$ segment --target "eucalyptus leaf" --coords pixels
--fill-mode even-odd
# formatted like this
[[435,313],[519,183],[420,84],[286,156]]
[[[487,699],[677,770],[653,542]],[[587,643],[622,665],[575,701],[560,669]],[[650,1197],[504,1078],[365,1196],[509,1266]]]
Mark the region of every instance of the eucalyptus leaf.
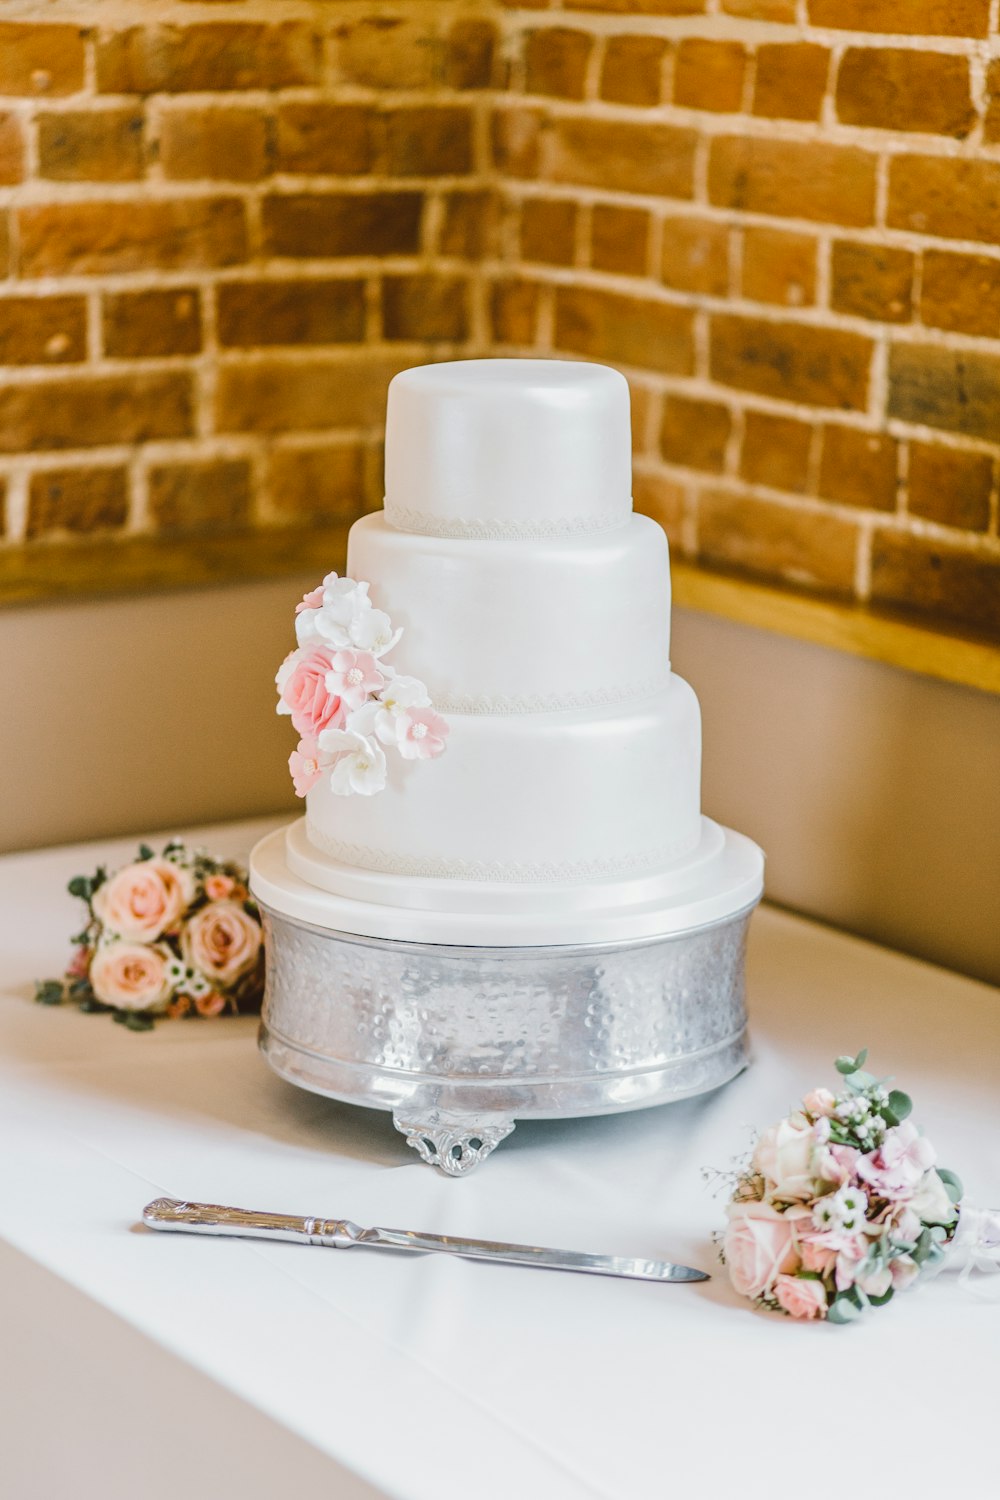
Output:
[[854,1059],[856,1068],[860,1070],[866,1061],[868,1056],[868,1048],[863,1048]]
[[961,1199],[964,1193],[964,1188],[961,1180],[955,1172],[950,1169],[938,1167],[936,1171],[952,1197],[952,1201],[957,1204]]
[[897,1123],[907,1118],[912,1111],[912,1099],[903,1091],[894,1089],[889,1093],[888,1105],[896,1119]]
[[50,980],[36,982],[35,1001],[40,1004],[52,1006],[61,1004],[64,998],[64,987],[61,981]]
[[894,1288],[890,1287],[882,1296],[870,1296],[869,1299],[871,1307],[879,1307],[884,1305],[890,1301],[894,1294]]
[[92,889],[91,880],[84,876],[75,876],[69,882],[67,888],[70,894],[84,900],[89,899]]
[[838,1072],[845,1076],[850,1075],[857,1071],[855,1058],[843,1055],[836,1059],[835,1063],[835,1067]]
[[138,858],[139,862],[145,862],[155,857],[155,852],[151,847],[144,843],[139,845]]
[[847,1324],[855,1321],[861,1316],[862,1308],[846,1294],[841,1294],[833,1302],[828,1309],[827,1316],[828,1321],[835,1324]]

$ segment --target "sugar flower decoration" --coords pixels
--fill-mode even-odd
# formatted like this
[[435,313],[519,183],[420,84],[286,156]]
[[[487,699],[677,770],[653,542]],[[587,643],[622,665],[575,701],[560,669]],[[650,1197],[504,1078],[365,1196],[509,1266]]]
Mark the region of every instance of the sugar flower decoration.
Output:
[[762,1307],[797,1319],[847,1323],[885,1304],[927,1272],[946,1266],[959,1269],[1000,1269],[1000,1214],[960,1206],[963,1188],[955,1173],[939,1165],[933,1146],[911,1121],[911,1099],[864,1070],[865,1050],[854,1057],[841,1057],[835,1064],[843,1082],[838,1092],[819,1087],[806,1094],[797,1109],[761,1134],[748,1164],[731,1175],[732,1195],[719,1249],[735,1291]]
[[449,725],[434,709],[425,685],[416,678],[400,675],[384,659],[402,637],[385,612],[372,605],[368,584],[330,574],[295,607],[296,647],[277,672],[278,713],[288,715],[301,740],[288,761],[296,794],[303,797],[325,778],[336,795],[373,795],[385,789],[389,764],[383,745],[408,762],[435,758],[445,751]]

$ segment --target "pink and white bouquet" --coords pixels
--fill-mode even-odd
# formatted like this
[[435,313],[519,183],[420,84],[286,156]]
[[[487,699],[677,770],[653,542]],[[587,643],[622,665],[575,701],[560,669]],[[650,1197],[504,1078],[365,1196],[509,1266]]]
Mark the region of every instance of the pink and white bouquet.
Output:
[[835,1062],[843,1082],[838,1092],[819,1087],[806,1094],[799,1107],[760,1136],[748,1166],[737,1172],[720,1251],[735,1290],[757,1305],[799,1319],[825,1319],[834,1323],[852,1322],[870,1307],[882,1306],[927,1270],[940,1264],[957,1229],[962,1186],[955,1173],[937,1165],[934,1148],[910,1121],[910,1097],[862,1070],[867,1052]]
[[69,883],[69,892],[86,902],[87,922],[72,941],[78,946],[63,979],[38,982],[35,999],[49,1005],[73,1002],[86,1012],[110,1012],[115,1020],[134,1030],[150,1030],[157,1015],[202,1017],[259,1011],[263,992],[264,970],[263,936],[257,907],[249,896],[246,871],[238,864],[214,859],[201,850],[190,852],[179,841],[170,841],[159,855],[143,844],[135,860],[111,874],[102,866],[91,876],[75,876]]
[[410,762],[438,757],[445,751],[449,725],[435,710],[423,682],[400,674],[384,660],[403,634],[369,599],[369,584],[330,574],[297,605],[295,622],[298,647],[283,662],[275,678],[279,696],[277,713],[288,715],[301,738],[288,763],[297,795],[304,796],[325,776],[336,795],[372,795],[383,790],[387,779],[386,747]]

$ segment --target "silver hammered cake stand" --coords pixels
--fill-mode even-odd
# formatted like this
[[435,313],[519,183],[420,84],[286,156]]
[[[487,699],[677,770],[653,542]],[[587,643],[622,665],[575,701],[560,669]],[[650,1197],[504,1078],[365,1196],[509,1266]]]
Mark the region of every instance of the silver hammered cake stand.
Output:
[[454,1177],[466,1174],[488,1156],[520,1120],[569,1118],[645,1108],[709,1091],[730,1080],[746,1066],[745,944],[749,919],[762,891],[762,855],[751,841],[706,821],[722,853],[701,870],[699,883],[668,906],[587,919],[596,940],[567,942],[462,942],[462,924],[437,913],[398,910],[334,896],[307,883],[288,867],[284,829],[263,839],[251,856],[251,885],[263,913],[269,963],[259,1045],[272,1068],[291,1083],[338,1100],[391,1112],[394,1124],[424,1161]]

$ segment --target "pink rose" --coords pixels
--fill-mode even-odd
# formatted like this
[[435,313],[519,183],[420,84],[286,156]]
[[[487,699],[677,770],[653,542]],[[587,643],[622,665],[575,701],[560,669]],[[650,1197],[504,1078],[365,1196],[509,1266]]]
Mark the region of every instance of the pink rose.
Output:
[[300,735],[315,738],[323,728],[342,726],[347,712],[340,696],[326,685],[332,659],[330,649],[323,647],[313,647],[292,652],[279,669],[276,680],[279,691],[278,713],[289,713],[294,727]]
[[834,1268],[836,1261],[836,1252],[819,1242],[815,1236],[799,1238],[799,1252],[803,1269],[827,1276]]
[[311,738],[303,738],[290,756],[288,763],[296,795],[302,798],[313,788],[319,779],[323,769],[316,740]]
[[828,1117],[832,1114],[835,1104],[835,1097],[829,1089],[819,1087],[806,1094],[802,1101],[804,1109],[813,1116],[820,1117]]
[[216,991],[212,991],[207,994],[196,997],[194,1003],[197,1013],[204,1017],[211,1017],[220,1014],[226,1007],[226,999]]
[[182,930],[181,945],[185,961],[207,978],[224,987],[252,968],[257,961],[262,939],[260,925],[236,903],[229,901],[213,901],[196,912]]
[[841,1186],[853,1183],[856,1166],[861,1154],[857,1148],[840,1145],[819,1147],[813,1159],[813,1170],[818,1179]]
[[444,718],[429,707],[411,707],[396,715],[395,724],[398,748],[404,759],[435,758],[445,752],[449,726]]
[[777,1277],[774,1288],[775,1298],[786,1313],[795,1318],[804,1320],[825,1318],[827,1310],[827,1294],[822,1282],[811,1278],[803,1278],[784,1274]]
[[120,1009],[140,1011],[164,1007],[171,997],[171,986],[166,965],[170,954],[158,947],[115,941],[99,947],[95,953],[90,970],[90,981],[97,999],[106,1004]]
[[190,1011],[192,1003],[190,998],[186,995],[178,995],[173,998],[166,1007],[166,1014],[171,1018],[178,1018],[183,1016]]
[[385,679],[374,656],[368,652],[342,648],[332,653],[326,679],[328,689],[340,695],[349,710],[361,708],[368,698],[384,686]]
[[80,946],[75,951],[65,971],[66,978],[70,979],[87,978],[91,957],[91,948],[84,946]]
[[811,1164],[816,1142],[811,1124],[801,1116],[784,1119],[764,1132],[758,1142],[753,1155],[753,1166],[766,1177],[773,1186],[773,1197],[787,1201],[811,1199],[815,1192]]
[[754,1298],[771,1289],[778,1275],[794,1270],[798,1263],[794,1239],[794,1220],[780,1213],[769,1204],[755,1201],[733,1202],[728,1207],[728,1223],[724,1239],[725,1261],[733,1286],[740,1295]]
[[920,1275],[920,1267],[908,1256],[902,1256],[894,1259],[890,1262],[890,1272],[893,1286],[895,1290],[904,1290]]
[[205,877],[204,882],[205,893],[210,900],[222,900],[231,897],[236,887],[236,882],[231,876],[224,874],[213,874]]
[[93,898],[94,913],[109,931],[130,942],[150,942],[177,926],[194,893],[194,882],[189,872],[166,859],[151,859],[127,865],[99,887]]
[[322,608],[324,590],[321,584],[305,595],[295,608],[296,616],[306,610]]

